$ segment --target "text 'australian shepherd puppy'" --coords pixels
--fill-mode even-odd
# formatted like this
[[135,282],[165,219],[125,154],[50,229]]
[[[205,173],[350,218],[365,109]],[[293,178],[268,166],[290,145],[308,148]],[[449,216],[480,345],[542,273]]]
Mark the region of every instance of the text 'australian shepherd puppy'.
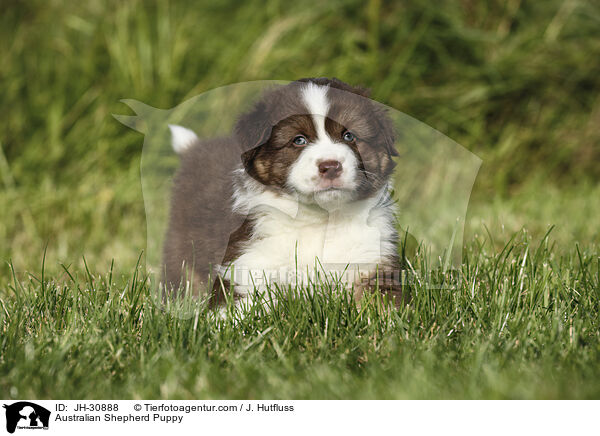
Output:
[[396,155],[393,126],[383,107],[369,99],[364,89],[350,86],[336,79],[317,78],[300,80],[267,91],[249,112],[240,117],[231,137],[203,141],[187,128],[171,125],[173,147],[182,159],[174,183],[170,220],[164,251],[165,287],[172,293],[192,292],[198,296],[208,291],[213,307],[222,305],[230,294],[237,306],[253,305],[259,296],[276,284],[279,289],[327,280],[352,293],[358,298],[377,287],[399,304],[407,298],[402,294],[393,202],[390,195],[389,181],[394,165],[392,156]]

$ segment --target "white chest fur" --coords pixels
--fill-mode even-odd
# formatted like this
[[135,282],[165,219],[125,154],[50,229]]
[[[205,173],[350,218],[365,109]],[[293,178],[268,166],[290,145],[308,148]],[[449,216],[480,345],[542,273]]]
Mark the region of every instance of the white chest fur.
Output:
[[225,266],[224,275],[235,283],[237,292],[243,294],[251,291],[254,286],[260,286],[266,282],[286,283],[304,281],[318,270],[336,271],[349,278],[354,276],[354,270],[360,268],[362,272],[384,261],[392,255],[396,247],[389,237],[394,233],[393,210],[390,203],[382,200],[388,193],[382,192],[377,197],[350,203],[334,211],[326,211],[316,206],[299,203],[293,198],[282,197],[269,192],[238,189],[234,198],[234,207],[239,211],[250,210],[254,218],[253,232],[249,241],[245,243],[240,256],[229,266]]

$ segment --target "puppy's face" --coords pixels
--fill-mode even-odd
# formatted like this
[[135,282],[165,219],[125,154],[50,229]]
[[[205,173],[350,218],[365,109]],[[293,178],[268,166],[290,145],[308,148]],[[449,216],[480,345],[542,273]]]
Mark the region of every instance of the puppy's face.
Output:
[[236,133],[243,146],[249,149],[241,157],[248,174],[263,184],[273,189],[296,194],[307,203],[313,202],[325,207],[335,204],[346,203],[374,195],[387,181],[394,165],[392,158],[395,154],[393,128],[383,109],[367,98],[363,89],[354,88],[334,79],[308,79],[295,82],[266,94],[250,113],[241,118],[236,127]]

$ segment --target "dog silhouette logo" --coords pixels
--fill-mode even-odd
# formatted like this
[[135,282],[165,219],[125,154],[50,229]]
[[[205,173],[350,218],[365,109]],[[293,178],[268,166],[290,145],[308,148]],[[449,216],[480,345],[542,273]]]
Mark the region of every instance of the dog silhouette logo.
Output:
[[14,433],[17,428],[22,429],[48,429],[50,416],[51,412],[45,408],[34,403],[22,401],[23,402],[17,402],[10,405],[2,405],[6,410],[6,428],[9,433]]

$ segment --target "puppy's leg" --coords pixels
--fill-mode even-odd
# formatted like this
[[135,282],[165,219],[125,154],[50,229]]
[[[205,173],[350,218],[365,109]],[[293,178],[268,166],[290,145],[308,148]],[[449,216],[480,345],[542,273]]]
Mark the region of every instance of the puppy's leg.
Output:
[[380,267],[376,272],[369,273],[367,276],[361,277],[359,281],[354,283],[354,294],[355,300],[361,304],[361,300],[367,295],[375,291],[378,288],[382,295],[387,296],[390,302],[394,307],[399,308],[410,302],[410,293],[408,288],[402,281],[402,271],[399,265],[396,269],[388,266]]
[[243,316],[251,310],[254,305],[261,304],[266,312],[270,311],[270,304],[275,304],[276,300],[274,296],[266,296],[268,292],[267,288],[263,286],[258,286],[252,289],[248,286],[232,286],[230,281],[219,276],[213,286],[212,296],[209,307],[215,310],[219,318],[223,319],[229,317],[229,303],[233,299],[233,309],[238,316]]

